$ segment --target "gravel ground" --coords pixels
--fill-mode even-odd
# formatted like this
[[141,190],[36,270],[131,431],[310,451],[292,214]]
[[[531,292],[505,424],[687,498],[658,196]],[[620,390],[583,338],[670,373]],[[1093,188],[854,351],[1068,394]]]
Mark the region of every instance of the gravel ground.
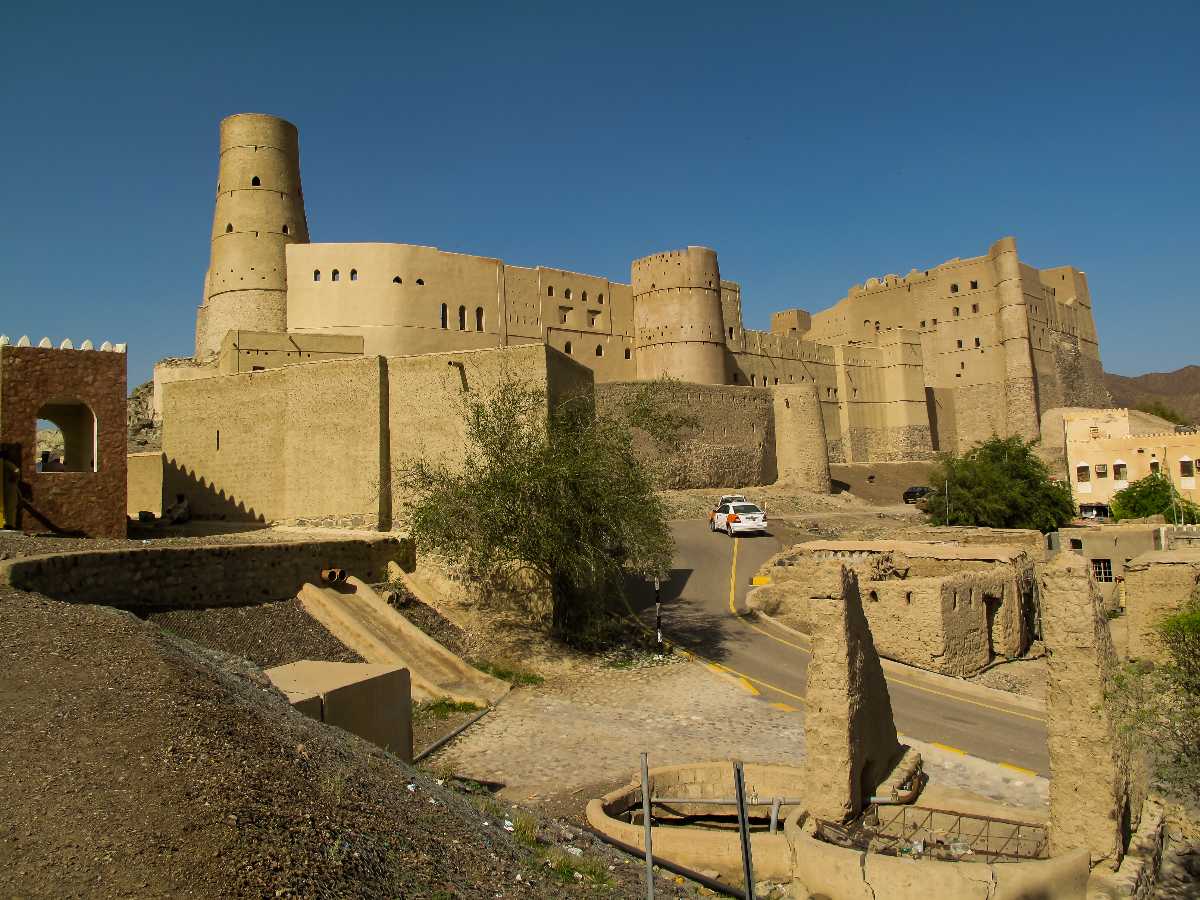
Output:
[[0,531],[0,560],[51,553],[108,549],[124,549],[148,546],[198,546],[222,543],[273,542],[297,540],[304,536],[300,532],[241,524],[196,522],[183,525],[158,528],[131,526],[129,538],[78,538],[28,534],[7,530]]
[[160,627],[205,647],[242,657],[263,668],[268,668],[307,659],[337,662],[360,663],[365,661],[355,652],[347,648],[306,612],[296,599],[240,607],[224,607],[151,612],[143,617]]
[[[4,815],[0,817],[0,895],[38,897],[462,897],[596,897],[596,883],[568,867],[562,876],[546,868],[546,848],[533,838],[523,843],[477,803],[361,740],[303,717],[266,683],[259,669],[234,657],[197,649],[126,613],[102,607],[63,604],[0,587],[0,704],[6,726],[0,730],[0,781],[4,786]],[[611,854],[600,858],[598,874],[614,881],[609,896],[638,897],[642,892],[638,868]],[[692,888],[660,880],[661,896],[692,894]]]
[[1047,678],[1047,662],[1044,656],[1039,658],[1015,660],[1000,664],[966,680],[985,687],[1008,691],[1041,700],[1046,700]]

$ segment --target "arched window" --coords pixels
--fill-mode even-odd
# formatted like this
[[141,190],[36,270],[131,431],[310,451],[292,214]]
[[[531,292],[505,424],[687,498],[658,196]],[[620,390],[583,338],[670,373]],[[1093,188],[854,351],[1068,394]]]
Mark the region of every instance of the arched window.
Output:
[[443,330],[448,328],[448,307],[446,303],[442,303],[440,307],[440,326]]
[[568,288],[564,290],[564,298],[568,300],[572,299],[572,289]]
[[320,270],[314,270],[313,275],[313,282],[320,282],[321,278],[321,274]]
[[461,305],[458,309],[458,328],[461,332],[466,330],[466,307]]
[[251,180],[251,185],[256,187],[261,186],[261,182],[259,176],[253,176]]
[[475,311],[475,330],[481,333],[484,329],[484,309],[481,307],[477,307]]
[[395,284],[402,284],[402,279],[401,277],[397,275],[391,280]]
[[233,232],[233,228],[232,223],[227,223],[227,225],[225,231],[227,233],[231,233]]
[[597,345],[595,349],[595,355],[598,357],[603,357],[604,353],[603,345]]
[[[42,472],[98,472],[97,447],[97,425],[95,415],[86,404],[76,401],[63,401],[43,405],[37,412],[37,430],[39,434],[39,461]],[[41,446],[46,436],[54,437],[55,429],[61,434],[62,449],[60,459],[57,440],[52,440],[52,447]]]
[[582,293],[581,291],[581,302],[582,302],[586,303],[588,298],[587,292],[583,291]]
[[603,304],[604,302],[604,297],[603,293],[599,293],[597,296],[597,303],[599,304]]
[[425,283],[423,279],[424,278],[417,278],[416,280],[416,284],[422,287]]
[[289,234],[289,227],[286,223],[282,227],[282,233],[286,235]]
[[358,274],[356,269],[352,269],[350,272],[350,281],[358,281]]
[[340,273],[338,269],[334,269],[331,273],[331,281],[336,282],[340,281]]
[[552,285],[547,287],[547,296],[549,297],[553,297],[554,295],[554,289]]
[[572,354],[572,341],[566,341],[564,347],[564,352],[569,355]]

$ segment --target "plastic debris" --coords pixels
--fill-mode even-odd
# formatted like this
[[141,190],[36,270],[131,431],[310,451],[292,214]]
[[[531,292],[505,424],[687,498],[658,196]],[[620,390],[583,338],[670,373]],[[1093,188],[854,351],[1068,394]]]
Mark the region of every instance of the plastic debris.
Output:
[[506,819],[503,823],[503,829],[508,832],[514,832],[514,826],[511,821]]
[[570,854],[577,857],[581,857],[583,853],[582,849],[572,846],[565,847],[565,851]]

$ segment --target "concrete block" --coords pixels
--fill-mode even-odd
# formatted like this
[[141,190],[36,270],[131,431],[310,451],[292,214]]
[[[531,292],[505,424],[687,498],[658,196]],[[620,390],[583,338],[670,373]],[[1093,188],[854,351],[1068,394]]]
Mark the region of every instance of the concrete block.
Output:
[[304,660],[266,670],[266,674],[275,686],[285,694],[294,707],[306,715],[355,734],[395,754],[407,762],[412,762],[411,694],[409,670],[393,666]]

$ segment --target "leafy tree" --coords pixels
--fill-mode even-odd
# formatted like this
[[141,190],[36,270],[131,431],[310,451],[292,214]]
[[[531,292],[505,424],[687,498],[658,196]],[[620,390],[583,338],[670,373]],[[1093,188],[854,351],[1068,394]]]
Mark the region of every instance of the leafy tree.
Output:
[[1177,425],[1184,425],[1189,424],[1188,420],[1184,416],[1162,402],[1156,400],[1143,403],[1136,406],[1135,409],[1155,416]]
[[1152,474],[1131,484],[1114,495],[1110,504],[1111,513],[1116,520],[1144,517],[1161,514],[1169,521],[1176,524],[1200,523],[1200,507],[1180,495],[1175,486],[1168,477],[1160,472]]
[[1151,761],[1156,779],[1168,793],[1194,801],[1200,794],[1200,593],[1198,589],[1179,612],[1164,618],[1155,628],[1166,659],[1160,666],[1135,661],[1124,665],[1116,674],[1105,694],[1124,736],[1137,748],[1146,753]]
[[930,478],[931,493],[925,497],[925,507],[935,524],[1036,529],[1045,532],[1055,530],[1070,521],[1076,513],[1069,484],[1051,480],[1046,466],[1033,450],[1034,442],[1026,442],[1016,435],[1004,438],[994,437],[959,455],[941,454]]
[[419,458],[395,473],[410,498],[403,515],[419,549],[438,553],[487,586],[518,582],[549,587],[552,631],[569,641],[589,633],[612,599],[620,595],[626,574],[655,575],[668,571],[674,547],[665,512],[647,473],[634,454],[628,426],[621,420],[596,414],[592,401],[576,398],[553,406],[542,388],[505,376],[490,391],[462,393],[460,413],[465,424],[466,454],[457,466]]

